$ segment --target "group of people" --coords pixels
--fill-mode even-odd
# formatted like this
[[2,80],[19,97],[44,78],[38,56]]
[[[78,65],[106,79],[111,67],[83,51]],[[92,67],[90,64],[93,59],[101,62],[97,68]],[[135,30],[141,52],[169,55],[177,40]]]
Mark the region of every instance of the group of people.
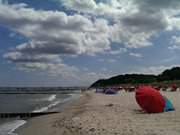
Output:
[[[125,86],[120,86],[108,87],[100,88],[96,89],[96,92],[99,93],[106,93],[106,91],[115,91],[112,93],[117,93],[119,91],[125,90],[127,92],[133,92],[140,86],[138,85],[135,86],[129,85]],[[179,87],[175,84],[171,84],[173,85],[156,85],[152,86],[154,85],[148,85],[154,88],[158,91],[173,91],[171,92],[176,91],[180,91],[180,87]]]

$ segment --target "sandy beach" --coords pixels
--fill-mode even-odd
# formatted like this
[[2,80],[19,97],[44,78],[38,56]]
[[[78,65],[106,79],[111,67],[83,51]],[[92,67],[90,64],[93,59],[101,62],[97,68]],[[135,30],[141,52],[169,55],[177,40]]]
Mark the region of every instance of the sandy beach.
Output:
[[162,94],[168,97],[172,102],[175,107],[176,111],[156,114],[149,114],[141,112],[140,109],[135,100],[134,93],[122,92],[116,95],[110,95],[98,94],[91,92],[85,94],[76,102],[70,106],[65,108],[63,112],[56,114],[49,115],[33,118],[28,121],[28,123],[23,126],[16,131],[20,135],[180,135],[180,92],[163,92]]

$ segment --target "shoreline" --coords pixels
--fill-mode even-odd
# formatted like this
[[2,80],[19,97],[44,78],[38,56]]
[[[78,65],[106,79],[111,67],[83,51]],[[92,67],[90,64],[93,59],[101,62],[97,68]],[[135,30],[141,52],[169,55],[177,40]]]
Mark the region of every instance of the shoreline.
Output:
[[[76,99],[66,103],[64,105],[63,104],[59,110],[60,112],[53,114],[49,114],[41,116],[31,118],[27,120],[26,124],[23,125],[15,130],[14,133],[18,134],[19,135],[35,135],[33,134],[47,135],[52,134],[51,131],[53,132],[55,132],[51,130],[56,130],[55,127],[56,123],[58,124],[56,120],[64,120],[64,118],[68,118],[72,117],[76,114],[78,114],[82,112],[82,109],[77,109],[79,108],[83,108],[84,106],[88,101],[91,98],[90,93],[85,93],[81,95],[80,95],[79,99]],[[40,126],[42,125],[45,128],[41,128],[39,132],[35,132],[34,134],[34,129],[38,129],[36,128]],[[51,129],[50,132],[43,132],[43,129]]]
[[111,95],[99,94],[91,92],[86,94],[85,94],[76,102],[64,109],[61,113],[43,116],[34,118],[29,120],[28,123],[21,127],[17,131],[18,135],[170,135],[168,134],[179,135],[180,133],[180,92],[161,92],[170,99],[175,107],[176,111],[154,114],[150,114],[141,112],[140,109],[135,100],[134,93],[122,92],[115,95]]

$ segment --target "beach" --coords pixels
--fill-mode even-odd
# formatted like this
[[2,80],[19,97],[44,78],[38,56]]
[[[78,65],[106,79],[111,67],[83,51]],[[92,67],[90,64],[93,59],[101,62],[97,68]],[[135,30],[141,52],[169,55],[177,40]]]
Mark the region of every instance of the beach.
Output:
[[154,114],[148,114],[141,111],[141,109],[136,102],[134,92],[131,93],[123,91],[115,95],[111,95],[99,94],[92,92],[88,92],[84,94],[80,98],[80,99],[69,106],[65,107],[63,111],[59,113],[37,117],[28,120],[27,124],[24,125],[17,130],[18,135],[171,135],[180,135],[180,92],[162,92],[162,94],[169,98],[172,102],[176,110],[171,112],[160,113]]

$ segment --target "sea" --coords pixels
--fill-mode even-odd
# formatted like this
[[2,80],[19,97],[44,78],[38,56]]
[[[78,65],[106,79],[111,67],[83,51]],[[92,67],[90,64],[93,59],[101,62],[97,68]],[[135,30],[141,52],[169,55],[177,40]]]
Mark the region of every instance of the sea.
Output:
[[[80,92],[72,92],[74,93],[69,92],[67,93],[62,93],[54,94],[56,93],[50,94],[27,94],[2,94],[1,92],[0,97],[0,113],[24,113],[31,112],[35,113],[46,112],[54,112],[61,111],[64,105],[70,102],[79,98],[80,96]],[[27,123],[27,121],[18,117],[14,117],[16,118],[0,118],[0,135],[17,135],[17,134],[13,132],[18,128],[26,123]]]

